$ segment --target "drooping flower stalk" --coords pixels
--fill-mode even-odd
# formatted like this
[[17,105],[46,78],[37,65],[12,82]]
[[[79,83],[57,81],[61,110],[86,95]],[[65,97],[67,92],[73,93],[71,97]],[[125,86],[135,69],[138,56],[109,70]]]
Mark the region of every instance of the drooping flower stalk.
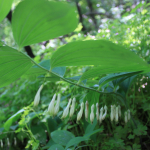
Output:
[[54,116],[56,116],[59,111],[59,107],[61,96],[61,94],[58,94],[57,100],[56,104],[54,108]]
[[88,101],[86,101],[85,108],[85,117],[86,121],[88,121],[88,117],[89,109],[89,105]]
[[73,98],[71,108],[70,107],[70,112],[69,117],[71,118],[73,115],[75,110],[75,106],[76,100],[77,99]]
[[69,101],[66,107],[63,112],[63,114],[61,118],[62,119],[66,118],[69,112],[69,110],[70,104],[72,100],[70,98]]
[[93,124],[94,118],[94,103],[91,107],[91,111],[90,118],[91,123]]
[[56,95],[55,93],[50,103],[48,108],[48,112],[50,116],[54,116],[54,105],[56,97]]
[[77,115],[77,124],[79,122],[82,116],[84,107],[84,103],[82,101],[80,108],[80,110]]
[[100,110],[99,121],[99,126],[102,122],[103,118],[103,112],[104,108],[102,106]]
[[39,103],[40,99],[40,95],[41,91],[43,88],[43,83],[38,90],[35,96],[34,101],[34,107],[37,107]]
[[99,120],[99,105],[100,104],[96,103],[96,113],[97,123]]

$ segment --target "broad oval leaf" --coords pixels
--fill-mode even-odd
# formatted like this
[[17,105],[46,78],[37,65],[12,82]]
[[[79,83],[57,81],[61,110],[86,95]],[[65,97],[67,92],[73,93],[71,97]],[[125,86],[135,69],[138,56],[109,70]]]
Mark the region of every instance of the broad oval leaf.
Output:
[[11,83],[15,81],[25,73],[28,69],[32,67],[33,63],[31,61],[27,56],[20,52],[10,47],[6,46],[0,46],[0,87],[3,87],[10,84]]
[[70,132],[65,130],[59,130],[52,132],[51,135],[53,141],[58,144],[65,146],[67,145],[68,141],[72,139],[73,137],[74,139],[74,135]]
[[78,145],[80,142],[89,140],[89,138],[87,137],[74,137],[74,138],[70,140],[66,146],[65,150],[67,150],[67,148],[72,147],[70,146]]
[[55,144],[51,146],[48,150],[65,150],[62,146],[58,144]]
[[99,81],[99,83],[100,87],[101,87],[107,83],[116,79],[118,79],[122,77],[123,77],[123,81],[124,80],[129,77],[140,73],[143,71],[138,71],[136,72],[125,72],[113,74],[110,74],[106,76],[101,78]]
[[139,64],[129,64],[131,65],[127,64],[121,65],[119,64],[115,66],[111,66],[111,63],[110,66],[106,65],[105,67],[105,65],[103,66],[95,67],[91,69],[84,73],[83,74],[81,78],[80,77],[80,81],[90,78],[93,78],[101,75],[114,73],[127,72],[136,72],[140,71],[142,72],[146,72],[148,71],[149,73],[149,66],[150,65],[146,64],[146,62],[143,62]]
[[4,129],[8,131],[10,127],[12,124],[13,123],[18,120],[22,112],[24,112],[24,109],[19,110],[16,114],[15,114],[8,119],[5,123],[4,125]]
[[13,0],[0,0],[0,22],[4,19],[10,10],[12,5]]
[[32,44],[37,43],[61,36],[69,33],[73,31],[77,27],[78,21],[76,16],[77,16],[75,7],[65,2],[60,2],[45,0],[23,0],[25,1],[20,2],[16,8],[13,14],[12,21],[12,25],[13,33],[15,40],[20,47],[21,47]]
[[143,64],[145,65],[145,62],[141,59],[134,53],[130,51],[119,45],[117,45],[109,41],[103,40],[90,40],[86,41],[79,41],[70,43],[60,48],[52,55],[51,62],[51,66],[52,68],[60,66],[72,66],[91,65],[98,65],[112,67],[124,66],[136,64],[136,65]]

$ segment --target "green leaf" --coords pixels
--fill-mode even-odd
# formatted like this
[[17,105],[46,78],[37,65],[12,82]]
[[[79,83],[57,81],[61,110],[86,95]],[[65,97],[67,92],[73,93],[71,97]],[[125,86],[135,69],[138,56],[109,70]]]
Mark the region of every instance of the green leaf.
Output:
[[67,145],[68,141],[72,139],[73,137],[74,139],[74,135],[70,132],[65,130],[59,130],[52,132],[51,135],[53,141],[58,144],[66,146],[64,145]]
[[43,125],[39,125],[37,126],[33,126],[32,125],[31,130],[35,138],[41,142],[39,143],[46,144],[46,141],[47,137],[45,131],[45,129],[41,126]]
[[[144,61],[145,65],[141,64],[142,65],[138,64],[134,65],[132,63],[129,65],[125,65],[128,63],[122,64],[123,65],[119,66],[121,64],[119,64],[115,66],[111,66],[111,63],[108,67],[108,65],[101,66],[99,67],[95,67],[91,69],[84,73],[80,79],[80,80],[84,80],[89,78],[93,78],[101,75],[114,73],[129,72],[132,74],[132,73],[134,74],[135,73],[136,75],[136,71],[138,73],[140,71],[144,73],[144,71],[147,72],[145,71],[149,72],[149,67]],[[107,61],[109,61],[108,59]]]
[[128,137],[129,141],[131,139],[134,139],[135,135],[130,134]]
[[61,145],[57,144],[53,145],[47,150],[65,150]]
[[[97,120],[95,118],[92,125],[90,122],[86,128],[84,137],[85,136],[89,134],[89,133],[93,132],[94,129],[97,124]],[[89,108],[90,108],[90,107],[89,106]]]
[[142,125],[138,125],[137,129],[133,129],[135,130],[133,131],[135,135],[139,136],[142,135],[146,135],[147,133],[146,129],[147,131],[147,127]]
[[100,129],[99,129],[89,132],[88,133],[83,136],[85,137],[89,137],[99,132],[102,132],[103,130],[103,128],[102,128]]
[[16,114],[15,114],[8,119],[5,123],[4,125],[4,129],[8,131],[10,127],[14,122],[18,120],[21,115],[22,112],[24,112],[24,109],[19,110]]
[[124,77],[126,78],[136,74],[142,73],[139,71],[137,72],[127,72],[112,74],[110,74],[100,79],[99,83],[100,87],[101,87],[107,83],[111,81],[119,78]]
[[13,2],[13,0],[0,0],[0,22],[4,19],[10,10]]
[[68,148],[75,145],[75,146],[79,144],[80,142],[89,140],[89,138],[87,137],[74,137],[74,138],[70,140],[66,146],[65,150],[67,150],[67,148]]
[[57,67],[60,66],[72,66],[91,65],[99,65],[106,69],[107,68],[108,70],[112,68],[116,68],[120,66],[120,68],[126,66],[131,66],[133,67],[142,65],[145,66],[146,64],[146,62],[145,62],[134,53],[129,50],[128,50],[121,46],[105,40],[90,40],[86,41],[78,41],[66,44],[67,45],[63,46],[56,51],[52,56],[51,61],[51,68]]
[[15,81],[21,76],[30,68],[31,68],[33,64],[32,63],[30,59],[27,56],[20,52],[14,49],[7,46],[0,46],[0,67],[1,65],[0,74],[0,87],[3,87],[10,84],[11,83]]
[[133,150],[141,150],[141,145],[133,144]]
[[135,76],[132,76],[126,79],[122,82],[120,84],[121,89],[126,93],[127,93],[133,82],[137,76],[138,75],[133,75]]
[[13,33],[15,40],[20,47],[26,46],[32,44],[37,43],[51,39],[67,34],[73,31],[77,27],[78,21],[76,12],[76,8],[68,3],[64,2],[60,2],[44,0],[26,0],[21,2],[20,2],[16,8],[13,14],[12,21],[12,27]]

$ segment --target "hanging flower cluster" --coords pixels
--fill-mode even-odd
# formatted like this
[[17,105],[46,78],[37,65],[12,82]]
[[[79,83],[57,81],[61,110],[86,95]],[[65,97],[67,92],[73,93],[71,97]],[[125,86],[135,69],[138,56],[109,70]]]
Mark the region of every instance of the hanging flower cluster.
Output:
[[[10,147],[11,145],[8,137],[7,139],[7,146]],[[1,149],[2,148],[4,147],[3,140],[0,140]],[[17,140],[15,136],[14,138],[14,144],[16,147],[17,144]]]
[[[94,104],[92,104],[91,109],[90,117],[89,114],[89,104],[87,100],[85,104],[85,106],[83,102],[81,103],[79,112],[78,112],[77,116],[77,120],[76,122],[78,123],[82,117],[84,112],[84,107],[85,109],[85,118],[87,122],[88,120],[88,115],[91,123],[93,123],[95,116],[94,112],[95,106]],[[48,107],[48,114],[53,117],[57,115],[59,111],[59,108],[61,96],[62,95],[58,94],[57,99],[57,101],[55,101],[56,97],[56,95],[55,93]],[[67,117],[69,113],[69,117],[70,119],[73,115],[75,111],[75,106],[76,100],[74,97],[72,101],[72,99],[69,99],[69,101],[66,107],[63,112],[61,119],[63,119]],[[120,105],[116,106],[117,105],[111,105],[111,109],[110,118],[111,122],[115,121],[117,124],[121,116],[121,107]],[[106,104],[104,107],[99,108],[99,104],[97,103],[96,103],[96,116],[97,121],[99,124],[99,126],[106,117],[107,113],[107,108]],[[40,98],[40,93],[43,87],[43,85],[41,85],[35,96],[34,101],[34,106],[37,106],[39,104]],[[124,114],[124,119],[126,124],[130,119],[130,110],[128,109]]]

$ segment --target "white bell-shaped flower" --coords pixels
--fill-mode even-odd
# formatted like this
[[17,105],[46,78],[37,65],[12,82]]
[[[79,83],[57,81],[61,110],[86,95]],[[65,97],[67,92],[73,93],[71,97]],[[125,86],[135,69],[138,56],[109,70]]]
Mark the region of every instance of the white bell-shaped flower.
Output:
[[55,104],[54,111],[54,116],[56,116],[59,111],[59,107],[61,96],[61,94],[58,94],[57,99],[56,106]]
[[116,105],[114,105],[113,110],[113,118],[114,116],[113,120],[115,120],[116,110]]
[[102,120],[104,120],[107,114],[107,106],[105,104],[104,108],[105,112],[102,117]]
[[62,119],[66,118],[69,112],[69,108],[72,100],[70,98],[69,101],[66,107],[63,112],[63,114],[61,118]]
[[128,113],[127,112],[123,113],[125,114],[125,123],[129,122],[128,121]]
[[70,107],[70,112],[69,117],[71,118],[73,115],[75,110],[75,106],[76,100],[77,99],[73,98],[71,108]]
[[17,141],[15,136],[14,138],[14,143],[15,147],[17,145]]
[[1,139],[1,148],[3,148],[3,141]]
[[49,115],[52,116],[54,115],[54,105],[56,97],[56,95],[55,93],[49,105],[48,110]]
[[39,103],[40,99],[40,95],[41,91],[43,88],[43,83],[38,90],[35,96],[34,101],[34,107],[37,107]]
[[89,105],[88,101],[86,101],[85,106],[85,118],[88,122],[88,117],[89,109]]
[[114,119],[114,105],[111,105],[111,110],[110,119],[112,123]]
[[118,107],[116,107],[116,108],[115,114],[116,112],[115,116],[115,120],[117,124],[118,120]]
[[99,126],[102,122],[103,118],[103,114],[104,108],[102,106],[100,110],[99,121]]
[[99,105],[100,104],[96,103],[96,113],[97,123],[99,120]]
[[80,108],[80,110],[77,115],[77,124],[79,122],[82,116],[84,107],[84,103],[82,101]]
[[128,121],[129,121],[131,117],[130,114],[130,110],[128,108],[127,112],[128,116]]
[[121,107],[122,106],[118,105],[118,112],[120,119],[121,117]]
[[90,118],[91,123],[93,123],[94,119],[94,103],[91,107],[91,111]]

